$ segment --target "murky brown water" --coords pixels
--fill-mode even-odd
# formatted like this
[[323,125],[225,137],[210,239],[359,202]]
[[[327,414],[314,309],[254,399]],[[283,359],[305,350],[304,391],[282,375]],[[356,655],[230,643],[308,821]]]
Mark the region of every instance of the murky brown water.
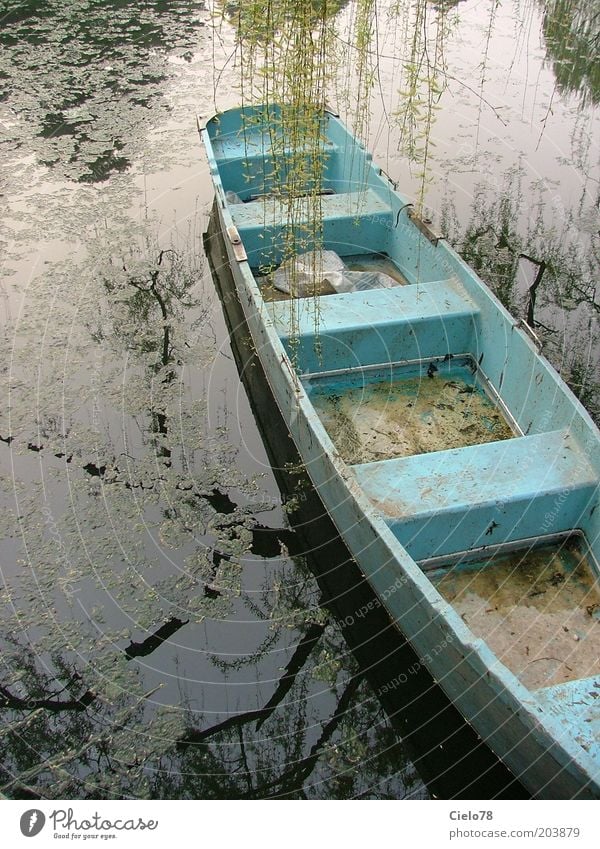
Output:
[[434,571],[431,576],[438,590],[453,606],[476,635],[485,640],[500,660],[530,689],[536,689],[598,674],[600,670],[600,583],[580,543],[573,541],[501,555]]
[[316,380],[311,388],[311,399],[325,427],[343,459],[348,463],[362,463],[450,449],[510,438],[515,435],[499,411],[473,378],[468,367],[447,369],[441,364],[428,376],[425,367],[422,376],[403,378],[397,373],[389,380],[361,384],[360,378],[356,378],[356,386],[341,390],[334,385],[328,393]]

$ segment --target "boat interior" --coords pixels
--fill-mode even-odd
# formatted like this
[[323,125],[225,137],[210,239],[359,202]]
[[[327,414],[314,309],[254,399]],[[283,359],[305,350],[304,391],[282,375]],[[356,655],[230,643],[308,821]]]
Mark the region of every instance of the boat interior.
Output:
[[600,672],[600,579],[598,548],[600,534],[598,434],[592,421],[539,352],[535,338],[503,309],[460,258],[420,220],[363,148],[332,114],[323,115],[324,170],[319,205],[323,222],[319,249],[334,251],[349,267],[380,268],[395,279],[397,286],[298,299],[272,290],[268,273],[282,262],[287,229],[286,204],[273,190],[273,173],[285,173],[287,152],[261,122],[258,110],[248,120],[241,111],[229,111],[208,126],[224,192],[235,192],[241,201],[229,207],[271,320],[334,447],[396,537],[477,636],[483,637],[502,663],[561,716],[575,701],[589,723],[590,737],[581,744],[598,752],[600,683],[591,679]]

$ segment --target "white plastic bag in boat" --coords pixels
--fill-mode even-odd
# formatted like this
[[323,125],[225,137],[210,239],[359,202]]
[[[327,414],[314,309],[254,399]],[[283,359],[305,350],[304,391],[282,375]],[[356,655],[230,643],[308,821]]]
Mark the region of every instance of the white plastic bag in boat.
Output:
[[324,251],[313,251],[298,255],[295,259],[282,263],[273,275],[273,284],[275,288],[287,294],[292,294],[296,297],[303,297],[319,293],[325,284],[329,283],[335,292],[335,286],[331,280],[335,275],[339,275],[345,268],[343,261],[334,251],[326,250]]
[[239,196],[239,195],[232,191],[228,190],[225,194],[226,199],[229,204],[243,204],[244,202]]
[[390,288],[399,285],[397,281],[385,273],[380,271],[354,271],[344,270],[331,275],[327,278],[332,287],[339,293],[366,291],[383,288]]

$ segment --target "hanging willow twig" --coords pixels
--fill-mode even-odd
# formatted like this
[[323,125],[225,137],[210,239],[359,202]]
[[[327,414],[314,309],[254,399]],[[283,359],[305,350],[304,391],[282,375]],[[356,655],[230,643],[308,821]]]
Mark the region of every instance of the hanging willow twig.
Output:
[[[265,228],[275,220],[283,222],[281,243],[277,245],[272,258],[272,268],[282,264],[288,272],[291,295],[298,294],[299,287],[295,259],[300,254],[309,253],[313,286],[311,303],[318,348],[320,282],[322,269],[323,225],[322,195],[326,181],[328,154],[325,144],[324,114],[331,91],[337,90],[341,65],[345,67],[344,84],[351,95],[349,123],[360,138],[366,135],[369,117],[369,94],[375,79],[372,44],[376,31],[376,0],[357,0],[343,15],[339,14],[344,4],[338,0],[313,0],[300,4],[291,0],[256,0],[237,7],[232,20],[237,30],[237,57],[239,65],[242,106],[263,106],[260,112],[248,112],[243,130],[245,140],[260,138],[266,153],[263,196]],[[289,303],[289,335],[292,360],[298,344],[299,305],[293,296]],[[341,27],[348,27],[354,48],[351,62],[340,38]]]

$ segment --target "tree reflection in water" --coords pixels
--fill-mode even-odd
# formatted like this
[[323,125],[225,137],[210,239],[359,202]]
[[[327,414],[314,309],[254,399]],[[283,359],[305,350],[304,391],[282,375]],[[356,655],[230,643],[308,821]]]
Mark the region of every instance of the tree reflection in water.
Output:
[[575,93],[579,98],[581,107],[598,104],[600,100],[600,12],[595,4],[582,0],[543,0],[543,31],[548,58],[551,62],[557,85],[562,93]]

